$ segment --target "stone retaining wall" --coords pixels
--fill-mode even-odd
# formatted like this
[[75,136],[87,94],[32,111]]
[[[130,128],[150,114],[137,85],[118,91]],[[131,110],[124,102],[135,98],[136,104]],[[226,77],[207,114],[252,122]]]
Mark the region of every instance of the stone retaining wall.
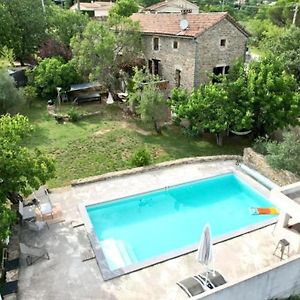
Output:
[[165,162],[149,166],[136,168],[125,170],[114,172],[112,172],[97,176],[89,177],[72,181],[71,184],[73,186],[81,185],[85,184],[92,183],[99,181],[103,181],[108,179],[120,177],[134,174],[147,172],[153,170],[186,164],[189,164],[205,162],[218,161],[235,160],[239,161],[243,158],[238,155],[220,155],[218,156],[196,157],[186,158],[170,161]]
[[296,182],[300,180],[300,178],[299,178],[292,173],[288,171],[284,170],[276,170],[271,167],[266,161],[265,157],[263,155],[259,154],[252,149],[250,148],[245,148],[244,151],[243,159],[244,163],[255,169],[278,185],[282,186]]

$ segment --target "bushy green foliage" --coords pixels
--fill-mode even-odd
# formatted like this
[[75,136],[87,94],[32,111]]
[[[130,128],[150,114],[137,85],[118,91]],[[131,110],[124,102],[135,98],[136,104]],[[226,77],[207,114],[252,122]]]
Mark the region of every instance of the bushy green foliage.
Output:
[[275,142],[275,141],[267,143],[266,148],[268,153],[266,157],[269,164],[273,167],[278,169],[282,169],[290,171],[300,176],[300,137],[294,133],[290,132],[286,132],[283,137],[283,142]]
[[263,154],[261,155],[266,155],[268,153],[267,148],[267,147],[269,140],[267,137],[257,137],[259,138],[255,139],[253,146],[252,146],[254,150],[258,153]]
[[42,60],[38,66],[33,69],[32,74],[32,80],[31,84],[37,89],[38,94],[44,97],[56,95],[56,88],[58,87],[67,88],[70,84],[80,82],[81,79],[74,66],[73,62],[64,63],[62,59],[58,58],[47,58]]
[[157,133],[161,135],[161,123],[166,119],[167,109],[167,102],[164,98],[164,96],[157,86],[157,82],[160,80],[159,77],[151,74],[145,69],[141,69],[135,68],[135,72],[132,81],[132,91],[129,95],[129,102],[134,109],[140,114],[142,119],[146,122],[152,122]]
[[37,149],[31,151],[27,148],[23,146],[25,139],[30,136],[33,129],[29,122],[27,117],[21,115],[11,116],[7,114],[0,118],[0,204],[0,240],[4,240],[9,232],[9,226],[13,220],[13,215],[7,205],[7,200],[6,198],[9,193],[20,193],[26,196],[34,189],[37,189],[41,184],[45,184],[47,180],[54,176],[54,164],[52,159]]
[[79,113],[76,109],[77,108],[72,107],[68,112],[68,116],[70,121],[73,122],[78,122],[80,118],[80,114]]
[[10,1],[0,0],[0,18],[1,22],[0,31],[0,47],[4,45],[14,50],[16,57],[23,63],[29,55],[33,54],[46,37],[46,18],[40,1],[36,0],[12,0]]
[[285,30],[281,30],[281,34],[277,34],[269,38],[264,41],[264,49],[271,53],[275,56],[281,58],[287,72],[294,75],[299,84],[300,82],[300,52],[299,48],[300,34],[300,28],[298,27],[292,26]]
[[[141,50],[141,42],[138,23],[132,21],[131,19],[123,17],[115,17],[106,22],[90,21],[81,35],[79,34],[72,39],[71,44],[73,55],[73,59],[78,69],[84,76],[86,78],[97,81],[102,84],[111,89],[116,77],[121,75],[120,71],[123,65],[129,66],[135,61]],[[114,27],[114,31],[110,29]]]
[[300,105],[300,97],[295,79],[284,71],[282,60],[272,56],[263,59],[257,62],[251,62],[246,69],[239,61],[232,67],[230,73],[226,76],[219,77],[219,84],[209,84],[201,86],[188,97],[184,92],[180,91],[173,92],[171,99],[171,106],[173,111],[179,117],[188,119],[192,127],[201,129],[205,129],[212,133],[216,134],[217,139],[217,143],[221,144],[221,138],[222,134],[229,130],[236,131],[252,130],[256,137],[271,133],[277,129],[281,129],[289,125],[297,125]]
[[119,16],[128,17],[132,15],[134,13],[138,12],[138,3],[135,1],[137,0],[117,0],[114,6],[110,9],[109,14],[110,17],[112,17],[116,15]]
[[151,162],[151,155],[149,151],[145,148],[140,148],[132,155],[131,160],[131,164],[133,167],[137,167],[146,166],[150,164]]
[[20,99],[20,95],[15,85],[14,79],[9,75],[7,69],[0,66],[0,115],[9,112]]
[[25,98],[26,101],[29,106],[31,106],[33,101],[37,98],[38,95],[37,92],[36,88],[30,85],[25,86],[22,90],[22,94]]
[[62,43],[67,46],[70,46],[70,42],[72,37],[77,34],[81,34],[86,26],[89,20],[88,16],[80,12],[76,11],[71,11],[60,7],[57,5],[53,4],[47,7],[47,23],[48,33],[56,40]]

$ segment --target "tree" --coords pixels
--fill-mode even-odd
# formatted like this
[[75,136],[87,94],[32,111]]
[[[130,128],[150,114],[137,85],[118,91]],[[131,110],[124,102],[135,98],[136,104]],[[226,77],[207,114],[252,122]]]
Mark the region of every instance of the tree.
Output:
[[277,35],[270,39],[266,39],[265,44],[265,48],[268,52],[273,54],[275,56],[280,57],[286,69],[289,73],[294,75],[299,84],[300,82],[300,53],[299,49],[300,33],[300,28],[293,26],[286,30],[281,34]]
[[138,111],[140,112],[142,120],[153,123],[155,131],[159,134],[161,134],[161,123],[166,119],[167,109],[167,105],[163,95],[160,91],[155,85],[150,83],[145,85],[142,90],[141,95],[140,103],[138,107]]
[[192,128],[198,130],[205,129],[212,133],[216,134],[218,144],[222,144],[222,132],[230,130],[238,131],[243,130],[253,130],[255,137],[271,133],[277,129],[281,129],[289,125],[294,125],[298,124],[298,120],[300,104],[300,97],[297,87],[296,80],[285,72],[282,62],[278,58],[268,57],[258,62],[252,62],[246,69],[240,61],[232,66],[231,70],[227,76],[219,78],[219,83],[201,86],[189,96],[184,93],[176,91],[172,93],[171,102],[172,110],[181,118],[186,118],[190,121]]
[[147,7],[157,3],[161,1],[159,0],[141,0],[141,2],[140,2],[142,6]]
[[[223,133],[227,131],[229,127],[229,109],[230,109],[226,91],[219,85],[207,84],[209,85],[202,85],[190,95],[186,104],[179,104],[176,113],[186,118],[190,121],[192,129],[199,131],[205,129],[211,133],[216,135],[216,140],[218,145],[222,145],[222,137]],[[174,103],[172,99],[172,103]]]
[[20,100],[20,96],[18,90],[15,85],[14,79],[10,76],[6,68],[1,68],[0,66],[0,115],[1,115],[10,111],[10,109],[14,107],[16,103]]
[[120,71],[123,66],[133,65],[140,53],[141,46],[141,42],[138,24],[127,18],[119,17],[118,18],[114,18],[107,23],[95,21],[89,22],[82,35],[78,35],[73,38],[71,43],[73,54],[73,60],[80,71],[84,76],[90,80],[95,80],[101,83],[111,90],[116,77],[120,76]]
[[[268,10],[268,14],[271,21],[276,25],[282,27],[288,26],[292,24],[294,15],[295,3],[297,1],[291,0],[278,0],[273,6],[269,6]],[[300,17],[298,13],[295,22],[295,26],[300,26]]]
[[140,114],[142,119],[146,122],[152,122],[157,133],[161,135],[161,123],[166,119],[167,115],[167,103],[162,92],[158,88],[157,84],[160,80],[158,76],[149,73],[147,69],[138,69],[136,66],[134,69],[134,75],[131,81],[132,83],[132,87],[129,92],[129,102],[132,107],[134,111],[136,111]]
[[220,87],[226,92],[229,104],[230,104],[230,112],[229,110],[230,117],[228,117],[228,129],[235,131],[242,131],[251,129],[253,126],[253,116],[252,105],[248,100],[248,96],[247,81],[248,77],[247,71],[244,66],[243,62],[238,60],[231,67],[227,76],[221,76],[220,81]]
[[4,37],[0,37],[1,43],[13,49],[17,59],[19,59],[22,65],[27,57],[35,52],[40,44],[45,39],[46,35],[45,31],[46,27],[45,16],[40,0],[12,0],[10,1],[0,0],[0,7],[4,8],[6,23],[1,22],[1,28],[4,23],[5,29],[8,23],[11,29],[4,33]]
[[70,42],[72,37],[77,34],[81,34],[84,30],[89,20],[88,16],[76,10],[74,11],[63,9],[57,5],[53,4],[47,7],[47,26],[49,35],[55,40],[60,43],[68,47],[70,46]]
[[284,69],[283,63],[280,59],[273,56],[269,56],[257,62],[250,63],[247,73],[247,81],[248,97],[247,101],[251,103],[253,115],[253,124],[255,136],[269,134],[277,129],[281,129],[289,125],[297,125],[299,116],[300,98],[299,92],[297,90],[297,83],[294,77],[288,75]]
[[31,78],[32,76],[31,83],[37,90],[38,94],[44,97],[49,96],[55,95],[57,87],[67,88],[70,84],[82,81],[74,66],[74,62],[70,61],[68,63],[64,63],[62,59],[58,58],[47,58],[43,60],[42,59],[41,63],[30,72]]
[[12,35],[13,37],[13,31],[12,33],[13,27],[13,21],[9,12],[8,6],[4,2],[3,0],[1,1],[0,2],[0,25],[1,23],[0,30],[0,48],[5,47],[3,46],[8,46],[10,45],[10,41]]
[[33,129],[26,117],[21,115],[12,116],[8,115],[5,115],[0,118],[0,225],[0,241],[5,239],[9,233],[9,227],[14,219],[13,214],[7,204],[7,198],[9,194],[16,193],[20,193],[26,196],[34,189],[36,189],[42,184],[43,184],[54,175],[54,165],[53,160],[38,150],[31,151],[22,145]]
[[113,7],[110,9],[109,14],[110,17],[117,15],[118,16],[128,17],[132,15],[134,13],[138,12],[138,7],[139,9],[137,2],[134,0],[117,0]]

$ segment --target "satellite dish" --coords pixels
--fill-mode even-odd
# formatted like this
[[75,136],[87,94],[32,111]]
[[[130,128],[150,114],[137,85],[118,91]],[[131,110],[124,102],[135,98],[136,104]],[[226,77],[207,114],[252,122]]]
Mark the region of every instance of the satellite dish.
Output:
[[185,30],[188,28],[188,24],[189,25],[187,20],[186,19],[182,19],[180,22],[180,26],[181,30]]

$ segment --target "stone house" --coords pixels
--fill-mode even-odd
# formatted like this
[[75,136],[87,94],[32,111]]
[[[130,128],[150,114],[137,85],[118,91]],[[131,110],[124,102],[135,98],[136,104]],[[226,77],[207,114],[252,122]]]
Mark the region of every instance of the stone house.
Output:
[[199,13],[199,7],[195,4],[185,0],[165,0],[167,1],[162,1],[145,8],[143,11],[145,13],[183,13],[181,12],[190,13]]
[[182,87],[191,91],[194,88],[198,87],[200,83],[205,83],[209,81],[208,73],[223,74],[227,73],[233,62],[238,58],[245,59],[246,48],[248,36],[247,32],[226,12],[219,13],[181,14],[135,14],[131,16],[132,19],[140,22],[143,39],[143,51],[150,72],[160,75],[163,79],[168,80],[171,88],[176,87]]

